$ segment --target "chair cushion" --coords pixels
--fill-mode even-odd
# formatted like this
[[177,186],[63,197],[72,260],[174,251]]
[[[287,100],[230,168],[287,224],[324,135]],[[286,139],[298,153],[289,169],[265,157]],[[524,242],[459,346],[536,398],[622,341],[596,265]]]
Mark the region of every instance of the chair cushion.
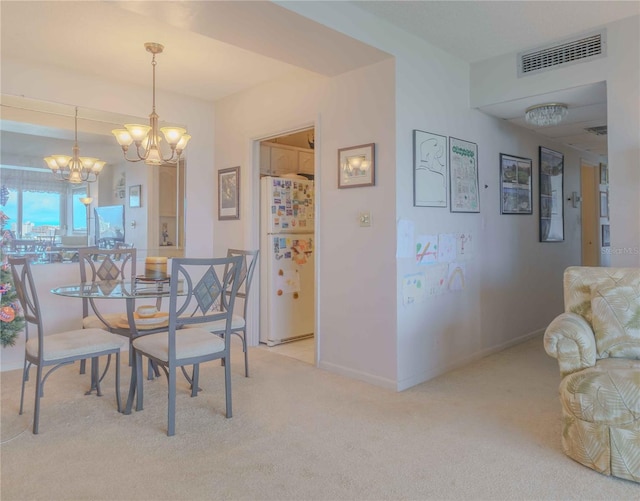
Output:
[[[214,354],[224,351],[225,347],[225,341],[221,338],[202,328],[191,328],[189,329],[182,329],[176,332],[176,359],[183,359]],[[161,332],[138,337],[132,342],[134,348],[161,361],[168,362],[168,332]]]
[[[92,354],[108,351],[116,351],[120,349],[128,343],[127,338],[99,329],[82,329],[64,332],[45,336],[43,359],[46,361],[53,361],[71,357],[83,357],[90,358]],[[38,354],[38,338],[32,338],[26,344],[26,352],[29,357],[33,358],[37,358]]]
[[597,361],[595,366],[569,375],[563,379],[560,385],[560,396],[563,407],[566,413],[588,423],[637,427],[637,420],[640,413],[640,361],[610,358]]
[[[185,328],[198,328],[207,330],[213,333],[224,333],[226,326],[226,320],[223,319],[212,322],[199,324],[185,325]],[[245,329],[245,319],[240,315],[233,315],[232,318],[231,331],[240,330]]]
[[[92,315],[84,318],[82,324],[84,329],[93,328],[102,329],[110,327],[104,324],[96,315]],[[109,323],[111,327],[115,327],[122,317],[123,313],[111,313],[107,314],[102,314],[103,318]]]
[[593,287],[591,304],[593,329],[595,335],[598,358],[614,357],[640,359],[640,283],[625,285],[618,285],[610,287]]

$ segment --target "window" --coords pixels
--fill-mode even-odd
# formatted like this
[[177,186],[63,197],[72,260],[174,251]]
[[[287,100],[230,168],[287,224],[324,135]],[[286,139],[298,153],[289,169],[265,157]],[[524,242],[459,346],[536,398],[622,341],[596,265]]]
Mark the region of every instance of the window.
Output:
[[72,228],[73,232],[82,232],[86,233],[87,229],[87,213],[88,209],[80,202],[80,198],[88,196],[85,187],[82,188],[74,188],[72,191]]
[[[28,239],[40,236],[52,236],[60,233],[66,218],[66,202],[69,191],[68,183],[52,183],[51,174],[47,172],[7,168],[3,166],[2,171],[2,183],[9,189],[9,198],[3,210],[10,219],[6,222],[6,228],[12,231],[16,238]],[[84,226],[86,232],[86,220]]]

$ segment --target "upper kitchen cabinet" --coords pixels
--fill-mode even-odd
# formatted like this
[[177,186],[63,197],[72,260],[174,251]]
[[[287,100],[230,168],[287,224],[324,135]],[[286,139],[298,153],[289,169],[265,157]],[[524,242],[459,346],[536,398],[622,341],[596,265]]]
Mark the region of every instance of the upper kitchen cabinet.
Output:
[[260,146],[260,175],[281,176],[288,174],[314,174],[314,150],[277,143],[267,142],[262,142]]

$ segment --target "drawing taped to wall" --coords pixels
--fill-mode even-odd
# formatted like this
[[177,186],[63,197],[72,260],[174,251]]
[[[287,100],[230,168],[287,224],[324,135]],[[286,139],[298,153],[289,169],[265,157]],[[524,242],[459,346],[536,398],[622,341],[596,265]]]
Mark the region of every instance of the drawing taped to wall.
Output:
[[472,257],[474,249],[474,241],[473,236],[471,232],[460,232],[457,236],[457,260],[468,260]]
[[447,286],[449,291],[453,291],[462,290],[465,288],[465,281],[466,269],[464,263],[450,263],[448,267],[448,277]]
[[426,265],[436,263],[438,258],[438,235],[419,235],[416,239],[415,247],[416,251],[415,255],[417,264],[422,265]]
[[438,234],[438,262],[450,262],[456,260],[457,246],[456,233],[451,233],[449,234]]
[[447,137],[418,130],[414,130],[413,144],[414,148],[414,207],[448,207],[448,170]]
[[424,301],[425,293],[425,277],[424,273],[416,273],[403,276],[403,303],[405,306],[410,304],[417,303]]

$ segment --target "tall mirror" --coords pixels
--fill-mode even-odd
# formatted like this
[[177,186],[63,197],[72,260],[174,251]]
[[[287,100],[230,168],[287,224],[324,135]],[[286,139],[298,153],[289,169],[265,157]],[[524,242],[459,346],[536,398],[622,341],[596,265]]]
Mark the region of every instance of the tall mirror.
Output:
[[[184,208],[186,163],[183,158],[178,165],[149,166],[141,162],[127,162],[111,131],[125,123],[145,123],[146,119],[5,95],[1,95],[0,139],[2,146],[0,161],[0,188],[2,192],[2,211],[8,217],[3,228],[11,233],[3,251],[10,254],[27,254],[37,263],[73,263],[79,247],[96,245],[105,248],[122,245],[137,248],[139,256],[183,256],[185,241]],[[43,158],[54,155],[72,155],[76,136],[80,156],[97,158],[106,162],[97,178],[75,183],[60,179],[47,166]],[[117,214],[118,228],[105,215]]]

